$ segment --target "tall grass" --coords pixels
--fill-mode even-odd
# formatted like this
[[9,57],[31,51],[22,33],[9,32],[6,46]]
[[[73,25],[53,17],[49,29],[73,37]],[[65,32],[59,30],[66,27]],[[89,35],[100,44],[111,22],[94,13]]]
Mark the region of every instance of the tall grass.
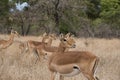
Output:
[[[28,36],[30,37],[15,38],[15,42],[9,47],[6,49],[0,51],[0,80],[50,80],[50,72],[47,67],[47,60],[42,59],[36,64],[35,65],[36,57],[33,53],[29,54],[27,53],[21,54],[20,51],[19,47],[18,47],[20,43],[17,41],[25,41],[30,39],[35,40],[40,40],[36,37]],[[99,77],[100,80],[119,80],[120,78],[120,58],[120,40],[118,39],[110,39],[112,40],[105,39],[101,39],[93,38],[95,39],[87,38],[89,39],[79,38],[74,39],[76,40],[77,46],[75,49],[70,49],[73,50],[86,51],[86,50],[91,52],[98,56],[100,59],[100,61],[98,65],[97,70],[95,74]],[[81,74],[80,74],[73,77],[66,77],[65,80],[88,80]],[[58,46],[58,44],[59,40],[55,40],[52,45],[57,46]],[[7,39],[10,37],[6,36],[8,37],[4,37],[2,34],[0,37],[0,38]],[[58,80],[59,75],[57,75],[56,80]]]

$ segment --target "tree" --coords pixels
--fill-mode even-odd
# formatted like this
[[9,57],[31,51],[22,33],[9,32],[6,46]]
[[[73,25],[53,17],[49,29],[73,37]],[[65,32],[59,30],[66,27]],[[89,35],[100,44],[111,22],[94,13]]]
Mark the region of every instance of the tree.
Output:
[[[41,11],[37,8],[40,8],[40,6],[42,10],[42,8],[43,7],[38,5],[40,4],[36,2],[39,2],[36,0],[32,1],[30,0],[28,3],[31,5],[29,7],[25,7],[24,10],[21,11],[17,10],[16,10],[10,14],[13,16],[10,16],[14,19],[13,20],[12,24],[16,24],[13,26],[18,29],[20,29],[21,34],[24,35],[28,35],[30,32],[32,27],[38,26],[39,28],[39,23],[38,22],[43,19],[43,15],[40,14],[43,14],[41,9]],[[24,0],[21,2],[26,1],[28,0]],[[36,31],[31,31],[34,32]]]
[[120,24],[119,26],[120,20],[120,0],[101,0],[101,4],[102,8],[101,13],[100,15],[102,20],[108,24],[109,24],[110,28],[112,31],[113,36],[118,36],[116,37],[120,36]]
[[0,17],[6,16],[8,14],[9,10],[8,0],[0,0]]
[[10,26],[8,25],[10,25],[9,18],[10,20],[9,15],[10,9],[9,0],[0,0],[0,29],[1,27],[0,32],[3,33],[8,33],[9,31]]
[[86,13],[88,17],[88,18],[93,19],[94,19],[98,18],[101,10],[100,0],[87,0],[86,2],[87,10],[86,8]]
[[101,0],[101,4],[102,8],[101,17],[108,21],[108,22],[115,23],[120,23],[120,19],[119,21],[120,17],[120,1],[118,0]]

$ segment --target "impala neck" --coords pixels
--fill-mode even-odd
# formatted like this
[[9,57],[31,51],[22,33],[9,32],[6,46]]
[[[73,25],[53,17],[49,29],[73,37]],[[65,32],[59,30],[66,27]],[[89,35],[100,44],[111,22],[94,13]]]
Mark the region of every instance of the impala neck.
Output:
[[59,45],[58,50],[58,52],[63,52],[67,49],[63,46],[65,45],[61,42]]
[[9,38],[8,42],[10,45],[12,43],[14,38],[14,34],[11,34],[10,39]]
[[7,46],[11,45],[13,43],[14,35],[15,34],[11,34],[9,40],[7,42]]
[[47,46],[51,46],[52,42],[52,38],[51,37],[47,43]]
[[52,38],[50,38],[46,44],[43,45],[45,46],[43,46],[46,51],[47,49],[47,47],[51,47],[52,42]]
[[43,37],[42,42],[45,42],[46,38],[47,37]]

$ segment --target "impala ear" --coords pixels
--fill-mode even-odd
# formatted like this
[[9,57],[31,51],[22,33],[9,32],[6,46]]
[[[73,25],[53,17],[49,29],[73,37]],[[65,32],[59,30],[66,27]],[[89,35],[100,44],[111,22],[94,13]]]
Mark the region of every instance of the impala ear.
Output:
[[70,37],[74,38],[75,36],[73,33]]
[[14,35],[15,34],[18,36],[16,37],[20,37],[19,33],[16,31],[14,31]]
[[16,32],[15,30],[14,33],[18,34],[17,30]]
[[66,34],[65,37],[65,38],[69,38],[71,33],[70,32]]
[[50,38],[51,37],[55,36],[53,34],[49,34]]
[[55,37],[56,35],[57,34],[53,33],[52,36]]
[[13,31],[15,30],[11,29],[11,34],[15,32]]
[[56,36],[56,34],[54,33],[49,35],[51,36],[49,37],[52,37],[55,41],[57,39]]
[[63,40],[64,36],[62,32],[59,36],[60,40]]
[[47,35],[46,31],[42,36],[47,36]]

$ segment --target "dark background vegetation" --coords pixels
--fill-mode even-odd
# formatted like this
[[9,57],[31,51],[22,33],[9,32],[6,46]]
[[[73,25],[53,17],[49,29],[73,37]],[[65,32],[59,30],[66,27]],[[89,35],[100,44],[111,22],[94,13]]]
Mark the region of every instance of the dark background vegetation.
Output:
[[[61,33],[66,33],[70,32],[76,36],[79,37],[89,37],[108,38],[120,38],[120,0],[11,0],[13,1],[5,0],[0,0],[0,33],[5,34],[9,33],[10,29],[13,28],[18,31],[21,35],[39,35],[43,33],[44,32],[60,34]],[[16,2],[21,2],[19,3],[25,2],[29,2],[27,3],[31,6],[28,7],[25,7],[23,11],[20,11],[16,10],[15,5]],[[14,11],[10,13],[10,9],[14,9]]]

